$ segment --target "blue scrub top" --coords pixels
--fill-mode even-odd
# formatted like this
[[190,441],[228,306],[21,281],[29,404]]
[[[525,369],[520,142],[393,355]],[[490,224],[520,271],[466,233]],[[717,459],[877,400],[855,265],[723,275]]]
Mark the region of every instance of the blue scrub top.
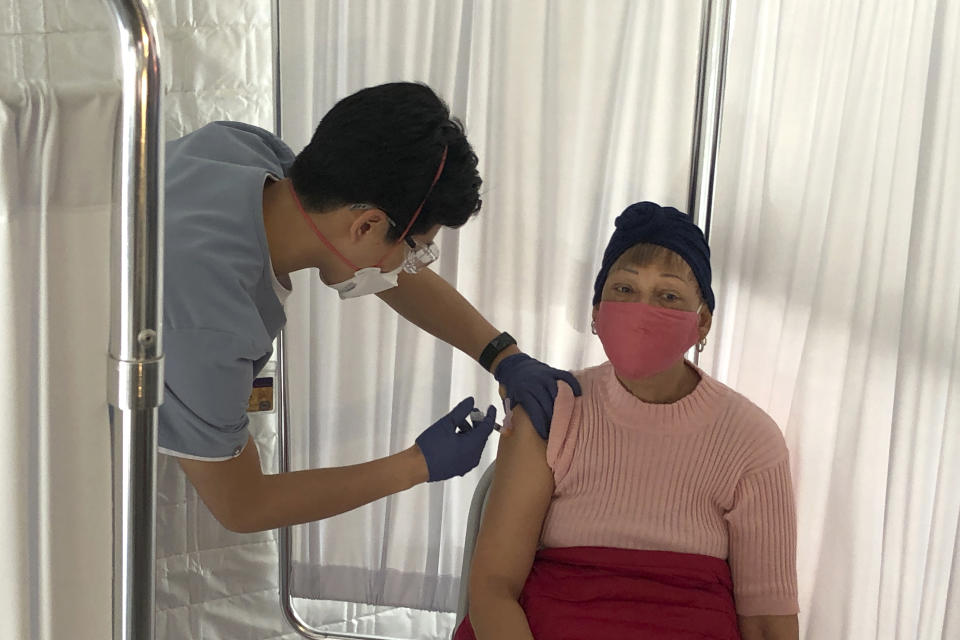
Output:
[[166,144],[164,299],[165,398],[159,409],[158,443],[161,453],[206,460],[225,460],[240,454],[249,437],[246,410],[254,378],[272,354],[272,343],[287,319],[274,288],[275,281],[263,223],[263,187],[267,176],[285,177],[295,156],[279,138],[261,128],[237,122],[216,122]]

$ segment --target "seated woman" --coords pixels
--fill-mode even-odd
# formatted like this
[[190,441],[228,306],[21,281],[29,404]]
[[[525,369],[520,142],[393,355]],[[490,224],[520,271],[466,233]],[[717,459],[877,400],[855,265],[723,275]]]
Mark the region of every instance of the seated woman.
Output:
[[797,639],[796,523],[787,447],[777,425],[760,409],[683,358],[696,343],[702,350],[714,310],[709,251],[702,233],[686,214],[650,203],[637,203],[619,215],[594,288],[594,328],[610,361],[577,373],[584,394],[576,398],[561,384],[547,442],[538,436],[521,408],[513,409],[511,435],[501,439],[494,478],[476,546],[469,583],[470,614],[455,634],[455,639],[505,640],[538,638],[543,640],[645,638]]

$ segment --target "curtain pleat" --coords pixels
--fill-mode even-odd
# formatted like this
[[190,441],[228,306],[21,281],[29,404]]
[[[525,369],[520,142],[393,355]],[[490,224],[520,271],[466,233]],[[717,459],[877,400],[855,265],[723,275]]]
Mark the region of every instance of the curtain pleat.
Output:
[[960,230],[947,204],[958,188],[947,176],[957,175],[956,112],[958,11],[953,2],[872,2],[739,2],[733,28],[712,240],[719,300],[713,342],[705,363],[732,385],[767,409],[783,428],[790,446],[798,509],[802,637],[947,638],[947,612],[960,606],[951,587],[960,508],[957,389],[960,267],[955,246]]
[[58,86],[43,82],[8,82],[0,86],[0,214],[0,357],[6,365],[0,372],[0,386],[6,394],[5,410],[0,414],[2,483],[6,488],[0,513],[0,593],[5,604],[0,621],[0,636],[12,638],[102,638],[110,635],[112,583],[110,440],[106,400],[106,375],[90,375],[90,370],[103,372],[109,325],[109,240],[113,147],[121,90],[114,84]]

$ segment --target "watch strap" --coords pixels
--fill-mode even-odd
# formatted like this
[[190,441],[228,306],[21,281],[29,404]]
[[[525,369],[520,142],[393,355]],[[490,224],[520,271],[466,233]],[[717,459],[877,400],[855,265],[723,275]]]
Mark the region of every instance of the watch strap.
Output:
[[478,359],[481,366],[485,369],[489,371],[494,359],[505,349],[512,345],[517,344],[516,341],[510,334],[503,332],[493,339],[485,346]]

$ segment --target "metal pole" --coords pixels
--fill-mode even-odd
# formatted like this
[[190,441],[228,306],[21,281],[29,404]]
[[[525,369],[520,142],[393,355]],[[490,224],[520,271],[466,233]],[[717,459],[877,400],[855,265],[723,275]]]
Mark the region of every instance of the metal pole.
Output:
[[[693,217],[694,222],[702,229],[708,242],[710,238],[716,166],[721,126],[727,53],[729,40],[729,28],[732,0],[704,0],[702,7],[698,74],[691,154],[691,165],[688,202],[688,211]],[[690,355],[695,363],[699,364],[700,356],[696,349],[692,349]]]
[[[292,527],[281,527],[278,532],[278,544],[279,598],[281,610],[286,620],[299,635],[314,640],[321,640],[333,638],[344,638],[364,640],[392,640],[386,637],[355,634],[343,634],[323,631],[312,626],[302,618],[295,608],[290,585],[292,578],[291,540],[292,534]],[[290,471],[289,454],[290,449],[289,426],[289,396],[287,382],[287,367],[285,329],[281,329],[276,340],[277,365],[275,371],[277,403],[278,472],[285,473]],[[282,134],[281,88],[280,49],[280,19],[279,0],[272,0],[272,22],[271,37],[273,49],[274,115],[274,132],[279,138]]]
[[162,316],[162,122],[159,53],[154,20],[140,0],[106,0],[116,19],[121,54],[123,99],[114,183],[116,207],[111,222],[111,323],[108,364],[108,379],[112,448],[114,549],[113,640],[150,640],[154,637],[155,565],[155,510],[157,409],[163,398]]
[[[278,532],[279,604],[284,617],[294,630],[303,637],[318,639],[331,637],[321,633],[304,620],[295,609],[290,586],[292,575],[291,543],[292,527],[281,527]],[[276,340],[276,353],[277,365],[275,370],[277,403],[278,473],[290,472],[289,455],[289,397],[287,383],[287,369],[285,329],[281,329]],[[274,134],[282,138],[280,43],[280,0],[272,0],[271,5],[271,40],[273,55],[272,64],[274,104]]]
[[272,65],[274,102],[274,132],[276,136],[282,138],[281,88],[280,45],[280,0],[274,0],[271,4],[271,41],[273,53]]
[[688,201],[688,210],[709,241],[714,189],[714,182],[722,116],[724,86],[729,34],[729,24],[732,0],[704,0],[702,7],[698,74],[691,155],[691,168]]
[[[312,626],[301,617],[294,607],[290,585],[292,578],[291,543],[292,527],[281,527],[279,531],[279,597],[281,609],[285,618],[294,630],[303,637],[315,640],[335,638],[344,638],[364,640],[392,640],[388,637],[326,631],[321,630]],[[287,368],[284,329],[277,337],[276,391],[278,398],[277,427],[279,459],[279,473],[290,472],[289,455],[289,417],[288,413],[289,401],[288,389],[286,384]]]

